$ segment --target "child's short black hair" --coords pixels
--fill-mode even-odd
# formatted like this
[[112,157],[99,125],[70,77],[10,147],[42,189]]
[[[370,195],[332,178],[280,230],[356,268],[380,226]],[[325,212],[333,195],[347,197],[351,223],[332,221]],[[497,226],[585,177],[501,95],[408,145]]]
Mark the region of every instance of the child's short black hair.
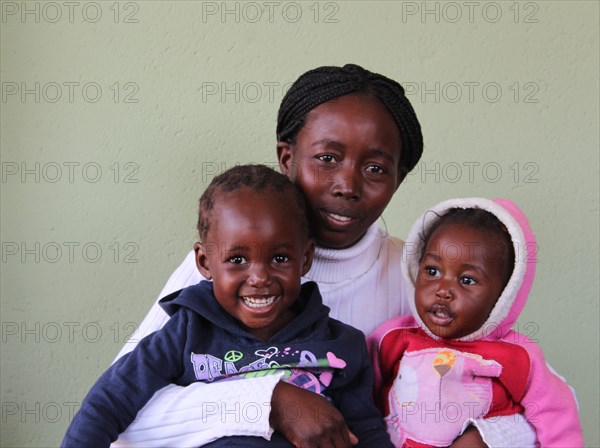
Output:
[[306,203],[303,195],[299,188],[286,176],[264,165],[256,164],[236,166],[220,174],[213,179],[199,200],[199,215],[197,227],[202,241],[210,228],[210,215],[219,194],[232,192],[238,189],[245,187],[255,192],[267,192],[274,195],[288,195],[290,200],[287,205],[290,209],[290,218],[294,219],[294,207],[298,212],[297,217],[301,220],[300,227],[306,231],[306,237],[310,238],[306,209]]
[[504,285],[508,282],[514,269],[515,256],[515,252],[510,234],[502,222],[493,214],[485,210],[477,208],[452,208],[446,213],[440,216],[421,237],[423,242],[419,258],[419,262],[422,260],[425,250],[430,238],[437,229],[443,225],[450,224],[457,224],[472,228],[489,232],[498,236],[504,244],[502,248],[498,251],[500,262],[504,263],[504,267],[506,273]]
[[423,139],[420,124],[412,106],[405,94],[403,87],[397,82],[379,74],[371,72],[357,65],[348,64],[343,67],[324,66],[309,71],[300,76],[290,88],[283,99],[278,112],[277,135],[277,140],[293,144],[298,134],[305,124],[306,115],[317,106],[338,97],[350,94],[364,94],[378,98],[392,115],[398,127],[402,146],[400,162],[400,167],[406,174],[414,168],[422,155],[423,147]]

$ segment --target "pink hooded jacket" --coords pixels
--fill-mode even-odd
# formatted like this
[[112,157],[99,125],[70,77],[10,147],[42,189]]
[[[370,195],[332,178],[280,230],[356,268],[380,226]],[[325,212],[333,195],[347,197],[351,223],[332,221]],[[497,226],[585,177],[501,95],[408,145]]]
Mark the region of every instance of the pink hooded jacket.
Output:
[[[526,218],[519,208],[509,200],[490,200],[478,198],[448,200],[436,205],[422,215],[414,225],[405,244],[402,271],[407,287],[412,316],[400,316],[383,323],[368,337],[375,373],[375,394],[383,409],[390,434],[396,446],[402,446],[407,439],[424,445],[447,446],[463,430],[470,418],[490,418],[494,415],[508,415],[522,412],[535,429],[538,441],[542,447],[583,447],[583,439],[576,401],[569,385],[547,365],[540,347],[526,336],[511,330],[525,305],[533,282],[537,260],[537,244]],[[506,226],[513,242],[515,261],[513,273],[485,324],[473,333],[458,339],[448,340],[437,337],[423,324],[416,310],[414,288],[423,243],[422,236],[438,218],[453,208],[481,208],[493,214]],[[503,391],[505,408],[494,407],[497,391]],[[472,415],[477,406],[483,406],[479,415]],[[435,418],[435,405],[441,413]]]

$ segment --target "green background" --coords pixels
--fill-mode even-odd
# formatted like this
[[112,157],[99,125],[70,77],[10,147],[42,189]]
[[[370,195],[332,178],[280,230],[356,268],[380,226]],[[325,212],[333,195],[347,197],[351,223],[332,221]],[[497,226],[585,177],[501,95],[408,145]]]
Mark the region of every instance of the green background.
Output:
[[1,44],[1,238],[2,244],[1,289],[2,350],[1,357],[2,446],[57,446],[68,424],[70,414],[149,309],[167,279],[194,244],[197,199],[215,173],[241,162],[275,163],[275,116],[284,91],[302,72],[317,66],[356,63],[403,82],[421,121],[426,142],[423,159],[396,194],[384,215],[385,225],[393,234],[404,238],[417,215],[442,199],[465,196],[507,197],[519,204],[528,216],[540,243],[537,279],[517,329],[539,341],[550,363],[577,391],[587,446],[599,446],[599,191],[599,3],[595,1],[485,2],[211,2],[171,1],[42,3],[2,1]]

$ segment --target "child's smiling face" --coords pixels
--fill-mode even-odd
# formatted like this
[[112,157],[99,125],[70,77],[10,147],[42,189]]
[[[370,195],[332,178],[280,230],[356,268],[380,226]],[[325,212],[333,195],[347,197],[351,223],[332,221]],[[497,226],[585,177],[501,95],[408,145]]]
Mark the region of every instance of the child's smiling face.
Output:
[[415,285],[415,296],[416,308],[420,318],[433,334],[441,338],[454,339],[464,337],[479,329],[487,320],[506,284],[508,276],[506,262],[507,243],[498,235],[486,230],[454,223],[446,223],[440,225],[429,238],[419,268]]
[[390,113],[377,98],[360,94],[350,94],[321,104],[307,114],[305,125],[298,134],[295,142],[290,144],[282,142],[278,143],[278,157],[282,172],[296,182],[305,195],[309,208],[309,216],[316,240],[321,246],[337,249],[349,247],[357,243],[367,230],[381,215],[404,177],[399,170],[401,145],[398,127]]
[[306,230],[301,228],[299,212],[295,210],[295,200],[291,195],[269,192],[256,192],[245,187],[230,193],[219,192],[210,215],[210,227],[203,242],[195,245],[197,265],[203,276],[213,280],[214,293],[219,304],[251,333],[266,341],[294,318],[290,308],[299,296],[301,278],[310,268],[314,243],[308,239]]

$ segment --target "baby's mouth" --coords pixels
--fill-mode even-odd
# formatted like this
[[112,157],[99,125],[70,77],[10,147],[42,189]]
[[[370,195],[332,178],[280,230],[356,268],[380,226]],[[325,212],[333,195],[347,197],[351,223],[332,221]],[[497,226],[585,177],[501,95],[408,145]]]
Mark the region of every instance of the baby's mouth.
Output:
[[433,304],[427,311],[430,321],[437,326],[446,326],[450,324],[454,319],[453,313],[449,307],[445,305],[441,304]]

